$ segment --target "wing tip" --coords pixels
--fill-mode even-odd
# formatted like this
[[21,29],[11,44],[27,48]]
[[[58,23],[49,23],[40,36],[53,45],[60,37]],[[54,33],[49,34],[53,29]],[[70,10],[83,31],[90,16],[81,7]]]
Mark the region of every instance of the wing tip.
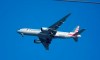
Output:
[[70,16],[72,14],[70,13],[65,16],[66,18]]
[[72,14],[73,13],[69,13],[68,16]]
[[49,48],[44,48],[47,50],[49,50]]

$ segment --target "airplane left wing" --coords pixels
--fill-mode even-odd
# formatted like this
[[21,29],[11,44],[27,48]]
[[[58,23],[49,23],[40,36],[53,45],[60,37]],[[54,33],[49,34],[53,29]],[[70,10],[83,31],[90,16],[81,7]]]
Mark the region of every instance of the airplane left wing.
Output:
[[64,17],[60,20],[58,21],[54,24],[49,27],[50,28],[54,30],[56,30],[66,21],[66,17],[67,18],[72,14],[70,13]]
[[48,40],[40,38],[39,39],[47,51],[48,49],[49,51],[49,47],[51,40],[52,39]]

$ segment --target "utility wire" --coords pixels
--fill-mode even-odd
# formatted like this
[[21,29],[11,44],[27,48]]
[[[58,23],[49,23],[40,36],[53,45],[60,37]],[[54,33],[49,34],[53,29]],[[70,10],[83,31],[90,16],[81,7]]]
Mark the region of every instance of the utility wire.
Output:
[[81,1],[69,0],[55,0],[58,1],[70,2],[76,2],[85,3],[96,4],[100,4],[100,2],[96,2],[86,1]]

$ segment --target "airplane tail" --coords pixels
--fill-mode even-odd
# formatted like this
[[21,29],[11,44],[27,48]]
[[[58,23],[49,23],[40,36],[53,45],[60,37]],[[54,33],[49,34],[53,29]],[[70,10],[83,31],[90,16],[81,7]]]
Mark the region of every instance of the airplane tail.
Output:
[[74,37],[73,38],[76,43],[78,40],[78,35],[79,35],[86,30],[84,29],[79,30],[80,27],[78,25],[74,31],[76,33],[72,36],[76,36]]
[[79,31],[80,26],[77,26],[74,31],[75,33]]

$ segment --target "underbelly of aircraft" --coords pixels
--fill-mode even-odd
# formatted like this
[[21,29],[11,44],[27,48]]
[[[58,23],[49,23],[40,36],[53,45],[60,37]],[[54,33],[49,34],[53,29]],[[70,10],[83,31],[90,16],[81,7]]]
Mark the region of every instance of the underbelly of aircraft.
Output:
[[70,38],[72,36],[69,36],[67,32],[58,32],[55,34],[55,38]]
[[[55,35],[54,37],[57,38],[70,38],[72,36],[67,35],[70,33],[66,32],[60,32],[58,31]],[[40,33],[40,31],[38,32],[25,32],[24,35],[37,36],[41,36],[39,35],[44,36],[46,37],[47,35],[43,33]]]

